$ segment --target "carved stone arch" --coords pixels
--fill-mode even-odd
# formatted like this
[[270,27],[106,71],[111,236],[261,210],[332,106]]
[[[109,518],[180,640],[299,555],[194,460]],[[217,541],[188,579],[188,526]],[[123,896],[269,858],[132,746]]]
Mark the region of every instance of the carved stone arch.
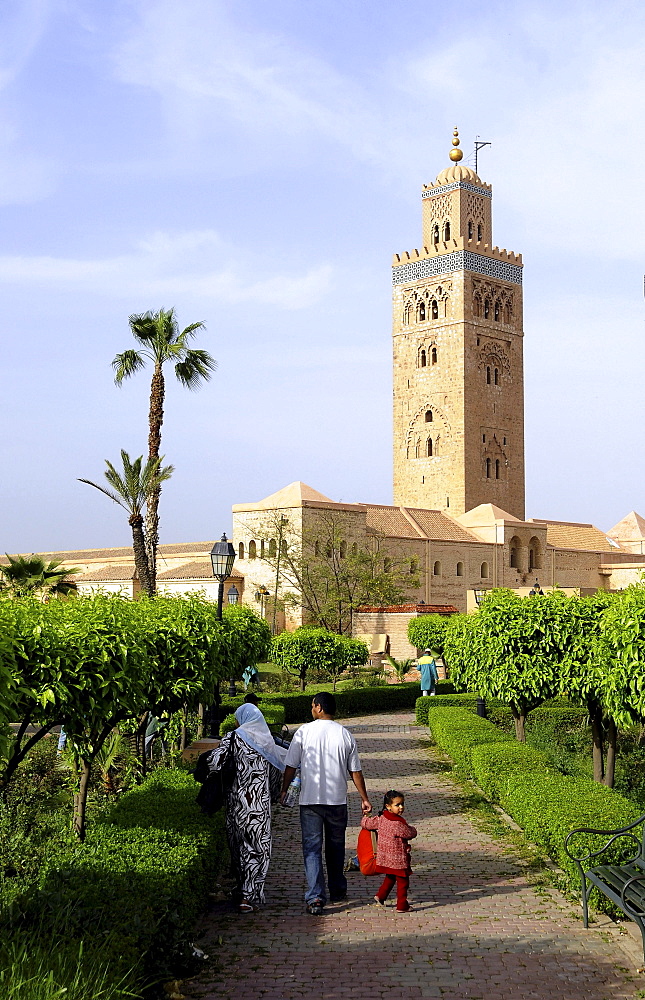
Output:
[[[433,438],[438,449],[440,441],[449,442],[451,435],[451,427],[444,411],[434,403],[426,403],[417,411],[408,426],[405,441],[406,451],[410,454],[414,453],[416,457],[420,457],[421,443],[421,437],[426,435],[428,426],[431,422],[433,429]],[[426,415],[428,411],[432,412],[432,421],[426,421]],[[441,453],[445,453],[445,446],[442,446]],[[419,454],[415,453],[419,448]]]
[[507,354],[499,345],[485,344],[480,351],[478,357],[478,369],[483,370],[486,368],[498,368],[501,374],[510,378],[511,370],[510,360]]

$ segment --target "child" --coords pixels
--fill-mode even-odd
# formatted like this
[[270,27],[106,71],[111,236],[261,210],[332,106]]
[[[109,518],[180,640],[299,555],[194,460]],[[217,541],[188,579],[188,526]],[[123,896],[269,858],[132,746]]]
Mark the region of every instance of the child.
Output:
[[361,822],[362,828],[378,831],[376,863],[376,871],[385,875],[383,882],[374,898],[379,906],[384,906],[387,898],[396,881],[397,887],[397,911],[406,912],[411,909],[407,899],[407,894],[411,870],[410,859],[411,850],[409,841],[418,835],[414,827],[407,824],[403,817],[404,805],[404,795],[395,789],[385,793],[383,811],[374,817],[364,817]]

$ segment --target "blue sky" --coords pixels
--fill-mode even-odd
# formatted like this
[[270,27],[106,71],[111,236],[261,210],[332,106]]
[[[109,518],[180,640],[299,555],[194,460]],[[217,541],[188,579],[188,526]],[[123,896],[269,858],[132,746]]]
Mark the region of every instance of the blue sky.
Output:
[[494,242],[524,254],[527,483],[527,516],[589,521],[608,529],[633,507],[645,514],[643,439],[645,164],[645,11],[638,3],[464,2],[357,0],[111,0],[5,0],[0,9],[0,290],[4,327],[1,550],[23,552],[128,544],[131,535],[123,512],[76,478],[101,479],[105,457],[115,461],[122,446],[136,456],[146,450],[148,378],[146,372],[115,389],[109,362],[130,344],[128,314],[175,305],[181,325],[202,319],[208,328],[198,339],[220,362],[216,377],[196,395],[169,384],[162,451],[177,469],[162,498],[161,541],[211,539],[230,527],[230,504],[258,499],[299,478],[336,500],[391,502],[390,266],[392,253],[421,244],[420,188],[446,166],[452,128],[457,123],[467,154],[476,135],[493,142],[480,156],[479,174],[494,187]]

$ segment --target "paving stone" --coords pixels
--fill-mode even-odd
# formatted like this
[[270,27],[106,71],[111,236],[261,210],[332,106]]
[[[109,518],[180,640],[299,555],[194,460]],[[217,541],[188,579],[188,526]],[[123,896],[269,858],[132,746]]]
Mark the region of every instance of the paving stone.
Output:
[[[644,985],[643,977],[624,970],[635,965],[619,947],[617,936],[606,942],[607,927],[583,929],[577,910],[555,891],[537,894],[526,879],[522,865],[506,854],[504,846],[476,829],[462,807],[459,792],[444,765],[408,712],[352,720],[346,723],[356,736],[373,805],[380,808],[383,792],[392,787],[406,792],[406,816],[420,831],[413,848],[410,894],[414,909],[402,915],[392,906],[381,909],[372,902],[379,879],[349,874],[348,901],[326,907],[322,917],[310,917],[303,909],[304,880],[297,811],[276,808],[274,815],[274,849],[266,888],[267,904],[260,912],[241,916],[226,904],[215,904],[202,922],[200,944],[217,964],[184,986],[185,995],[204,1000],[292,1000],[309,995],[322,1000],[390,1000],[399,991],[409,1000],[507,1000],[514,997],[535,1000],[631,1000]],[[352,790],[349,803],[348,855],[353,852],[360,820],[360,800]]]

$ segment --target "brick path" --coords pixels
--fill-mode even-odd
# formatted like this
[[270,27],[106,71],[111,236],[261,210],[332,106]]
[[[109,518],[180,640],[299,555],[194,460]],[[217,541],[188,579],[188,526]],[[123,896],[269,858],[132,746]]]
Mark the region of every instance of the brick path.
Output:
[[[323,917],[311,917],[304,912],[302,861],[297,810],[275,809],[274,850],[267,886],[267,906],[259,913],[239,916],[227,903],[216,904],[205,920],[200,944],[215,963],[183,988],[187,996],[209,1000],[292,1000],[303,997],[363,1000],[437,998],[449,1000],[499,1000],[513,998],[547,1000],[618,1000],[634,997],[643,980],[626,970],[635,964],[613,943],[614,935],[598,929],[583,930],[578,910],[554,892],[538,892],[528,884],[521,865],[500,844],[474,828],[439,755],[428,746],[423,731],[411,726],[412,715],[402,714],[349,720],[347,724],[357,738],[373,807],[380,806],[382,793],[391,786],[406,792],[406,816],[420,831],[413,845],[412,912],[401,914],[390,904],[384,911],[371,902],[379,879],[350,874],[348,901],[326,907]],[[348,849],[354,845],[360,816],[359,799],[351,793]]]

